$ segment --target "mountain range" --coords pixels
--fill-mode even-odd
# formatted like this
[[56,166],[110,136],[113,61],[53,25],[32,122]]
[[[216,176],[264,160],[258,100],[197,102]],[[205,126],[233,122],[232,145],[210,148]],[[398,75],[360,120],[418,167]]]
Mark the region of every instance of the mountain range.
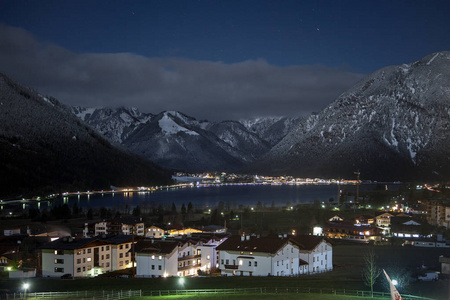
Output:
[[232,121],[213,122],[205,121],[199,121],[182,113],[174,111],[166,111],[155,115],[142,113],[135,108],[92,108],[72,107],[73,113],[110,140],[120,144],[126,148],[157,163],[165,168],[187,171],[236,171],[254,161],[266,153],[289,132],[292,127],[298,123],[299,119],[279,118],[265,118],[250,120],[244,122]]
[[271,175],[282,175],[286,174],[305,177],[355,177],[354,172],[359,170],[364,178],[376,180],[404,180],[425,179],[440,180],[450,178],[450,141],[449,136],[450,120],[450,52],[438,52],[425,57],[413,63],[386,67],[369,75],[340,96],[322,111],[303,118],[261,118],[249,120],[214,122],[199,121],[180,112],[168,111],[154,115],[141,113],[135,108],[86,108],[74,107],[73,112],[102,134],[132,151],[168,168],[187,171],[230,171],[253,172]]
[[52,97],[44,96],[29,88],[20,84],[0,73],[0,174],[2,182],[1,197],[9,197],[28,196],[37,194],[42,195],[78,189],[87,190],[108,188],[112,185],[117,186],[132,186],[168,184],[171,180],[171,173],[155,164],[127,150],[119,149],[79,119],[65,106]]
[[169,182],[171,173],[166,169],[185,171],[221,171],[275,175],[291,175],[305,177],[332,177],[355,178],[354,172],[360,170],[362,179],[381,180],[449,180],[450,174],[450,52],[437,52],[412,63],[382,68],[369,75],[340,96],[323,110],[305,117],[292,118],[276,117],[217,122],[201,121],[177,111],[165,111],[157,114],[143,113],[135,108],[99,108],[67,107],[54,98],[42,95],[0,73],[0,170],[2,185],[1,195],[15,196],[30,192],[51,193],[68,189],[92,189],[116,186],[163,184]]
[[425,57],[413,63],[386,67],[369,75],[339,97],[321,112],[308,117],[287,135],[250,169],[269,170],[276,174],[288,173],[293,175],[306,176],[351,176],[358,168],[366,178],[381,180],[412,180],[417,179],[448,180],[450,176],[450,52],[438,52]]

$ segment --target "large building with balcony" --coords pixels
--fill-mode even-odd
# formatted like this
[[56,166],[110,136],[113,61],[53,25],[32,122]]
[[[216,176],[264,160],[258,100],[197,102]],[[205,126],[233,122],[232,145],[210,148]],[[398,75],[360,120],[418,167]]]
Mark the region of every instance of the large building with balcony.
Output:
[[219,251],[219,266],[222,275],[227,276],[296,276],[304,274],[312,274],[330,271],[333,269],[332,260],[332,245],[322,237],[300,235],[302,236],[285,236],[260,237],[256,236],[233,236],[229,238],[216,249]]
[[186,236],[174,238],[141,240],[136,245],[136,263],[137,267],[136,272],[137,277],[157,277],[180,276],[194,276],[198,275],[199,271],[207,273],[212,269],[217,267],[217,254],[216,247],[226,239],[228,235],[197,234],[190,236]]
[[108,272],[132,267],[131,249],[132,245],[133,237],[129,235],[104,235],[91,238],[74,239],[71,237],[62,238],[47,244],[41,247],[42,273],[42,277],[59,277],[65,274],[70,274],[74,277],[93,277]]

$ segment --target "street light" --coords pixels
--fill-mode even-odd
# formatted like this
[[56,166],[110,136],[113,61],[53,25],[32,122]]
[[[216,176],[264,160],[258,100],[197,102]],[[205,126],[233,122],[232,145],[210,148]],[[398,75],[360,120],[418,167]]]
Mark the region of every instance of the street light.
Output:
[[398,285],[398,281],[394,279],[393,278],[392,283],[395,287],[396,286]]
[[29,287],[29,283],[25,283],[23,284],[24,294],[24,298],[28,297],[26,296],[27,290]]

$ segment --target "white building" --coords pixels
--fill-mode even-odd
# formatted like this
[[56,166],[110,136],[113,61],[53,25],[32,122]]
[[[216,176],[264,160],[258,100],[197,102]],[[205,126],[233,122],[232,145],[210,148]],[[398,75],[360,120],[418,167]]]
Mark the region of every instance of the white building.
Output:
[[137,277],[157,277],[180,276],[194,276],[198,275],[199,270],[206,273],[217,266],[217,256],[216,248],[222,241],[226,239],[226,235],[216,237],[212,235],[200,234],[196,236],[186,236],[162,240],[155,239],[139,241],[136,245],[136,263],[137,267],[136,272]]
[[145,229],[145,237],[156,238],[163,238],[165,234],[164,230],[156,226],[153,225]]
[[41,247],[42,253],[41,257],[42,261],[42,277],[59,277],[65,274],[70,274],[74,277],[92,277],[106,272],[129,268],[132,266],[131,254],[130,251],[133,237],[123,235],[119,236],[115,235],[101,236],[90,238],[74,239],[70,237],[62,238]]
[[333,270],[332,259],[332,246],[323,237],[313,236],[256,237],[252,236],[232,236],[216,248],[219,252],[219,265],[222,275],[263,276],[294,276],[304,274],[312,274]]

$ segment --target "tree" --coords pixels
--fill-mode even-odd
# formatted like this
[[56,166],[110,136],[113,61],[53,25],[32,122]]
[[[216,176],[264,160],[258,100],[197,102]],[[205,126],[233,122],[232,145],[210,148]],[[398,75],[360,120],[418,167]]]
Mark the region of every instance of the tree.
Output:
[[133,210],[132,214],[133,216],[138,217],[141,215],[141,210],[139,205],[137,205]]
[[362,275],[363,277],[364,283],[368,286],[370,286],[371,291],[371,295],[373,298],[373,286],[380,275],[381,273],[381,269],[377,266],[373,249],[371,247],[365,254],[363,258],[364,263],[364,267]]

